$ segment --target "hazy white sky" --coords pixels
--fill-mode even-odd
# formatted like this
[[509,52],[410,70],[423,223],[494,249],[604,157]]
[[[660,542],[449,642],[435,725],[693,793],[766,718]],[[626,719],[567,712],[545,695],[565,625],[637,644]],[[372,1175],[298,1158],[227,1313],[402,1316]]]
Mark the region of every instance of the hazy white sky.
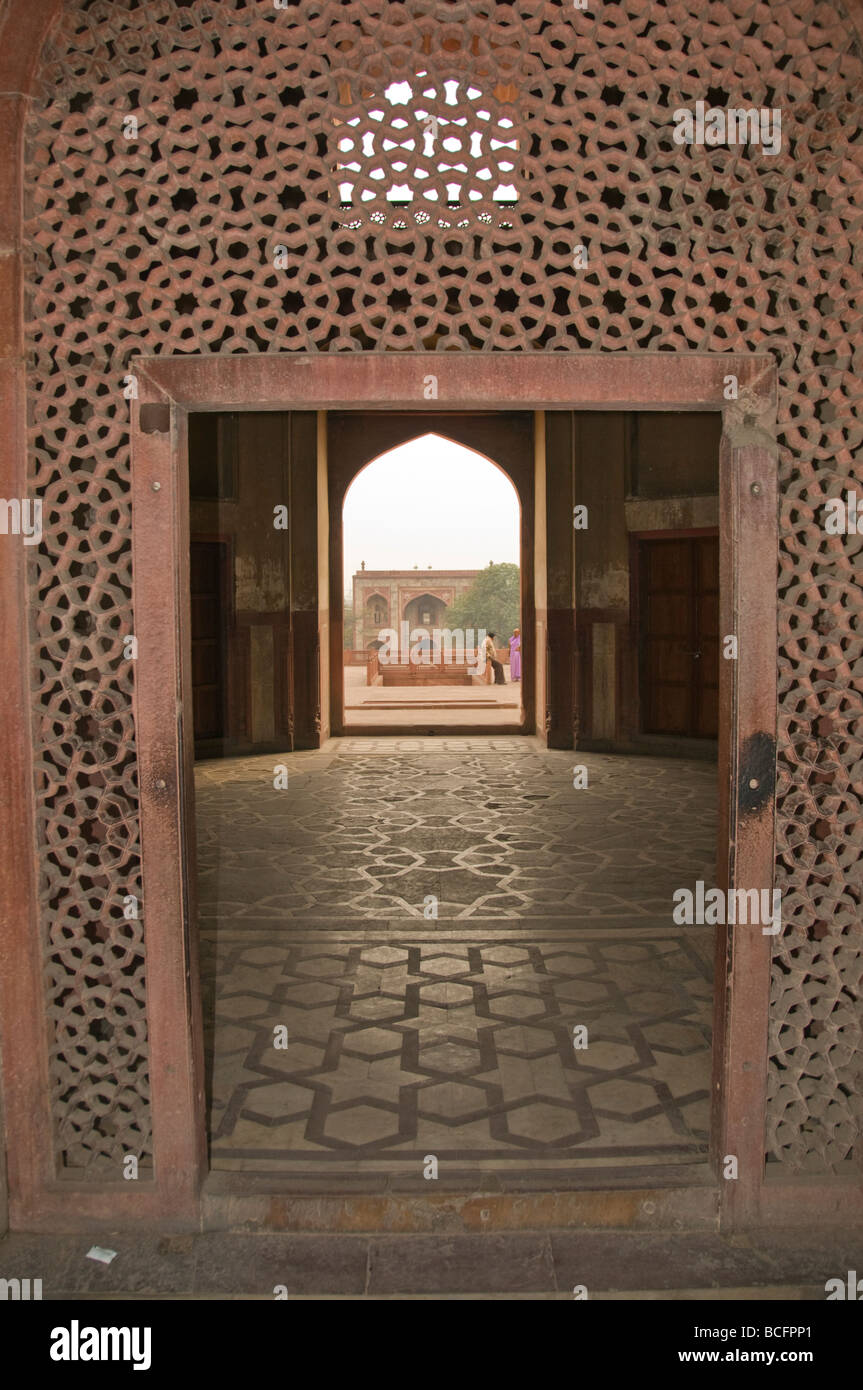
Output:
[[480,569],[492,562],[519,562],[519,510],[516,492],[507,477],[485,458],[458,444],[431,434],[382,454],[356,477],[347,494],[344,507],[345,587],[350,591],[352,575],[364,560],[368,569],[470,569]]

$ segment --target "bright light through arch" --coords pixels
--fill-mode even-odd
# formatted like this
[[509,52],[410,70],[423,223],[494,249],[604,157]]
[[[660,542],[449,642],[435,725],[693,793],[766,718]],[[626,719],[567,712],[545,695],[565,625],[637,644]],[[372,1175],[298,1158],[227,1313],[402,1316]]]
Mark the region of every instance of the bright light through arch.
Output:
[[516,490],[506,474],[488,459],[464,446],[430,432],[378,456],[357,475],[346,493],[343,516],[345,586],[349,590],[352,576],[364,560],[367,569],[480,569],[491,563],[519,563],[520,511]]

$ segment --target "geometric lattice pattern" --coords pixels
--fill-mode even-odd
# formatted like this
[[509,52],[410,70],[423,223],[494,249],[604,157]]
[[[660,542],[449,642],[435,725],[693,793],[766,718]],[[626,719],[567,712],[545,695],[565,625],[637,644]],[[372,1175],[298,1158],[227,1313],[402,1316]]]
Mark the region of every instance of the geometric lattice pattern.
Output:
[[[745,0],[604,4],[582,12],[565,0],[513,4],[304,0],[281,11],[266,0],[71,0],[48,41],[26,137],[28,371],[32,485],[45,500],[45,536],[32,573],[34,733],[38,744],[42,927],[54,1038],[52,1060],[59,1152],[76,1169],[149,1148],[143,923],[122,917],[123,898],[136,892],[138,861],[131,667],[120,638],[131,630],[128,408],[121,389],[137,353],[467,351],[772,351],[780,372],[779,734],[777,859],[787,924],[773,968],[768,1154],[796,1170],[827,1171],[854,1157],[860,1125],[861,944],[861,538],[827,537],[819,523],[824,499],[861,485],[861,267],[853,261],[863,182],[859,100],[863,63],[842,5],[799,0],[772,7]],[[697,102],[782,109],[784,148],[676,146],[671,139],[673,109]],[[349,131],[367,141],[362,151],[343,148]],[[574,246],[587,247],[588,264],[574,269]],[[352,207],[341,207],[341,189],[353,179]],[[137,117],[136,139],[124,134],[124,116]],[[381,98],[396,83],[405,100]]]

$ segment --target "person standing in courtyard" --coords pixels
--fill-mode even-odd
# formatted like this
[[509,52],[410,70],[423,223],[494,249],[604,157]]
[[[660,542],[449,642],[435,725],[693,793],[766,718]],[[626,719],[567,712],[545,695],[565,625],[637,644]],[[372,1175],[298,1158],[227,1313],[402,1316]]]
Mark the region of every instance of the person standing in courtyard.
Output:
[[515,628],[509,644],[510,660],[509,658],[510,670],[510,677],[513,682],[520,681],[521,675],[521,643],[520,628]]
[[495,632],[490,632],[485,639],[483,646],[488,661],[490,661],[494,672],[494,684],[506,684],[502,663],[496,659],[496,650],[494,640],[495,636]]

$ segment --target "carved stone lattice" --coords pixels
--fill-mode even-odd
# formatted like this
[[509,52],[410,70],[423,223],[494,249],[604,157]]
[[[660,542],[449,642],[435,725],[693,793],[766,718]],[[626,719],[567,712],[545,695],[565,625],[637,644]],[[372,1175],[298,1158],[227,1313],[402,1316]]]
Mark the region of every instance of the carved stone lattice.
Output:
[[[852,262],[863,178],[859,107],[863,62],[842,7],[799,0],[772,6],[750,0],[632,0],[580,10],[566,0],[512,4],[303,0],[282,10],[266,0],[80,0],[69,4],[48,40],[26,136],[28,374],[32,483],[45,498],[45,536],[32,572],[33,689],[43,924],[58,1151],[67,1167],[98,1172],[125,1152],[149,1154],[144,935],[130,898],[140,897],[132,663],[123,652],[131,614],[128,406],[122,387],[138,353],[447,350],[496,352],[592,350],[771,351],[780,370],[779,732],[777,862],[785,927],[773,961],[767,1154],[793,1170],[830,1171],[859,1155],[861,918],[861,538],[824,533],[823,502],[860,484],[860,267]],[[774,156],[755,146],[677,146],[671,113],[697,102],[782,109],[783,150]]]

